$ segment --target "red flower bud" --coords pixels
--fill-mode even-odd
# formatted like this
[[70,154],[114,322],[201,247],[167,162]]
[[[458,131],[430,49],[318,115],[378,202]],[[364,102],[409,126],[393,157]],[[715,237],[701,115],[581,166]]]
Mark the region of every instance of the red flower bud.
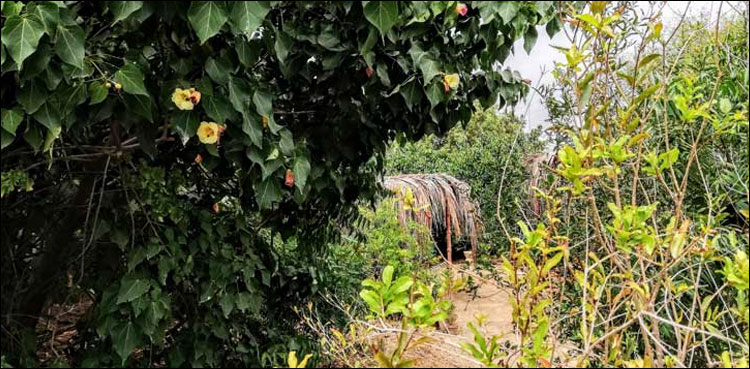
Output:
[[294,186],[294,175],[291,169],[287,169],[286,172],[285,177],[285,181],[284,183],[286,187],[290,188]]
[[462,16],[466,16],[468,9],[467,5],[462,3],[459,3],[456,7],[455,9],[456,13]]
[[366,74],[368,78],[372,78],[371,77],[373,73],[373,68],[369,66],[368,65],[365,69]]

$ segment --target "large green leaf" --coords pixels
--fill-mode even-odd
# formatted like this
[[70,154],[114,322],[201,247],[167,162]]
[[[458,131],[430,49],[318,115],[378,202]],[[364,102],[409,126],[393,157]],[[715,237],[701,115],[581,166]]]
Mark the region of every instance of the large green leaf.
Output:
[[497,10],[498,14],[505,24],[510,23],[517,13],[520,7],[520,3],[515,1],[505,1],[501,2],[496,2]]
[[278,31],[276,34],[276,38],[274,46],[274,50],[278,59],[281,64],[285,63],[288,56],[291,48],[293,44],[293,40],[286,33],[282,31]]
[[24,116],[22,111],[19,109],[2,109],[2,115],[1,113],[2,121],[2,128],[15,136],[17,128],[22,121]]
[[558,252],[556,255],[551,258],[547,260],[541,271],[540,275],[543,276],[547,275],[551,269],[555,267],[561,260],[563,256],[563,252]]
[[419,67],[423,74],[424,80],[423,82],[425,86],[430,84],[430,83],[434,77],[440,74],[439,65],[436,61],[432,60],[429,56],[425,56],[419,59]]
[[295,186],[301,191],[303,191],[307,181],[311,168],[309,160],[307,156],[303,155],[297,155],[295,159],[293,172],[295,176]]
[[34,119],[38,121],[52,132],[58,132],[61,128],[61,121],[59,113],[59,109],[55,106],[53,106],[50,102],[46,102],[32,115]]
[[[60,19],[59,11],[59,7],[55,4],[47,1],[41,2],[34,2],[33,13],[37,15],[39,20],[41,21],[45,28],[46,33],[50,36],[54,36],[57,25]],[[31,11],[31,4],[30,7],[27,11]]]
[[364,43],[362,45],[360,51],[361,55],[363,56],[369,53],[375,45],[377,41],[378,37],[377,38],[378,31],[370,26],[370,32],[369,30],[368,36]]
[[533,334],[533,348],[535,352],[539,352],[542,348],[544,342],[549,328],[549,324],[547,319],[542,319],[539,323],[536,329]]
[[36,80],[33,80],[23,86],[17,96],[18,101],[24,108],[27,114],[34,114],[46,100],[48,93],[44,86]]
[[59,101],[60,115],[62,117],[69,115],[78,106],[84,103],[88,97],[86,84],[80,83],[73,86],[69,86],[65,88],[56,91],[57,100]]
[[270,116],[272,113],[272,104],[273,96],[270,92],[260,90],[256,90],[253,96],[252,100],[256,108],[257,113],[263,116]]
[[249,36],[251,34],[259,27],[270,9],[269,1],[237,1],[236,2],[232,2],[231,9],[230,19],[233,30],[235,34],[239,34],[243,33]]
[[150,285],[147,281],[140,279],[123,278],[120,286],[116,302],[118,304],[130,302],[140,297],[146,293],[150,289]]
[[193,110],[177,111],[173,120],[173,122],[176,130],[180,136],[183,144],[187,143],[189,139],[195,135],[199,124],[199,119],[197,111]]
[[317,40],[318,44],[331,51],[343,51],[347,49],[341,45],[341,41],[339,37],[338,33],[331,29],[327,29],[318,36]]
[[226,85],[229,79],[231,70],[231,65],[229,65],[227,61],[222,58],[218,60],[211,57],[206,60],[205,66],[205,70],[209,75],[212,80],[221,85]]
[[366,19],[376,27],[377,27],[381,34],[384,35],[395,25],[398,20],[399,12],[398,1],[368,1],[364,7],[364,14]]
[[545,29],[549,37],[551,38],[561,30],[561,22],[557,16],[555,16],[546,24]]
[[108,94],[109,89],[106,87],[105,83],[98,81],[93,81],[89,86],[88,90],[90,98],[89,105],[94,105],[100,103],[105,100]]
[[114,17],[114,23],[127,19],[131,14],[138,10],[142,8],[144,2],[140,1],[108,1],[107,4],[108,8]]
[[279,143],[279,148],[282,153],[283,154],[288,156],[291,155],[294,149],[294,144],[292,132],[287,129],[282,129],[279,133],[280,138]]
[[383,269],[382,274],[382,280],[386,288],[390,287],[392,280],[394,272],[394,267],[390,265],[388,265]]
[[359,296],[365,301],[372,312],[378,314],[382,314],[382,306],[380,302],[380,298],[378,294],[371,290],[361,290]]
[[249,136],[254,145],[261,149],[262,146],[262,139],[263,133],[262,128],[262,124],[256,115],[251,112],[244,112],[243,115],[243,120],[242,131]]
[[18,16],[23,9],[25,5],[22,1],[2,1],[2,13],[5,17]]
[[376,69],[377,71],[377,75],[380,81],[384,86],[389,87],[391,86],[390,78],[387,71],[387,69],[388,68],[382,67]]
[[161,319],[166,316],[167,310],[164,306],[169,306],[168,299],[166,303],[158,300],[152,300],[147,303],[146,316],[146,322],[152,327],[156,328],[156,327]]
[[68,80],[73,79],[86,79],[92,76],[94,71],[94,67],[91,64],[83,63],[83,68],[81,69],[66,63],[59,63],[60,67],[64,77],[66,77]]
[[530,25],[525,35],[524,36],[524,49],[528,55],[531,51],[536,42],[538,35],[537,31],[535,26],[531,25]]
[[280,181],[272,176],[260,182],[256,182],[254,187],[255,193],[255,197],[259,207],[262,209],[270,209],[273,203],[282,200],[282,194]]
[[48,43],[44,42],[39,45],[37,49],[25,62],[25,66],[22,77],[23,80],[29,80],[45,72],[50,66],[50,60],[53,54],[51,46]]
[[127,95],[127,94],[123,96],[123,99],[127,108],[135,113],[153,123],[153,104],[151,96],[137,95]]
[[212,1],[193,1],[188,11],[188,17],[189,21],[202,43],[204,43],[210,38],[217,34],[226,22],[228,18],[224,2]]
[[235,295],[230,293],[225,293],[220,300],[219,303],[225,318],[228,318],[231,313],[234,309],[235,305]]
[[113,347],[121,359],[123,364],[124,364],[127,359],[136,347],[141,344],[141,336],[133,322],[129,321],[118,328],[115,328],[111,335]]
[[67,63],[74,66],[79,69],[83,69],[84,65],[85,47],[84,47],[86,35],[83,29],[78,26],[72,26],[68,27],[58,26],[57,31],[57,41],[55,47],[56,52],[63,62]]
[[237,53],[238,58],[241,64],[246,67],[249,67],[257,62],[258,56],[260,52],[260,48],[258,47],[258,43],[254,44],[244,39],[244,37],[237,37],[235,43],[235,49]]
[[230,102],[222,95],[216,94],[214,95],[205,97],[202,102],[204,110],[209,117],[215,122],[224,124],[234,116],[234,112]]
[[142,95],[147,96],[149,95],[145,87],[143,74],[136,64],[126,63],[115,75],[115,79],[122,84],[122,88],[128,93],[136,95]]
[[20,69],[24,60],[36,50],[40,39],[45,31],[44,25],[36,15],[28,15],[23,17],[19,16],[12,16],[7,18],[2,29],[2,42],[7,48],[9,53]]
[[246,110],[250,102],[252,91],[251,86],[243,78],[231,77],[228,84],[229,96],[229,100],[236,111],[242,113]]
[[535,2],[537,13],[542,16],[546,16],[549,10],[553,7],[554,3],[553,1],[537,1]]
[[266,159],[263,164],[262,169],[262,173],[261,180],[264,181],[267,179],[279,169],[284,165],[284,160],[280,157],[278,157],[278,148],[273,151],[275,152],[277,157],[273,159]]
[[427,97],[430,102],[431,108],[434,108],[444,99],[445,95],[442,86],[436,83],[433,83],[428,87],[427,92]]
[[414,81],[411,81],[402,87],[400,90],[401,95],[404,97],[407,108],[411,111],[413,106],[418,105],[421,99],[424,94],[423,89],[419,84]]
[[1,129],[0,130],[0,149],[3,149],[10,145],[15,140],[15,136],[3,128]]
[[46,85],[47,89],[52,90],[56,89],[60,82],[62,81],[63,77],[61,65],[60,63],[51,63],[44,72],[40,75],[43,79]]
[[480,20],[480,25],[490,24],[495,18],[495,15],[497,11],[497,6],[500,2],[492,1],[479,1],[473,4],[479,10]]
[[27,129],[23,136],[24,139],[35,152],[38,152],[43,142],[43,135],[41,130],[37,124],[27,124]]
[[408,276],[402,276],[394,283],[390,290],[392,297],[405,292],[412,286],[413,282],[412,277]]
[[251,146],[246,149],[246,157],[251,160],[254,164],[256,164],[261,167],[261,169],[265,166],[265,162],[261,152],[260,149],[252,146]]

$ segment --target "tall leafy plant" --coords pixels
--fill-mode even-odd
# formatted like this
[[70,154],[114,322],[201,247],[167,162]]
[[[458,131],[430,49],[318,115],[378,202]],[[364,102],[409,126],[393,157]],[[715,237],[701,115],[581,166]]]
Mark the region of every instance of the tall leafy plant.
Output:
[[[80,322],[81,349],[72,354],[73,363],[92,365],[152,365],[155,361],[199,366],[248,365],[264,360],[266,351],[297,338],[278,315],[289,314],[289,306],[312,293],[315,270],[280,265],[273,240],[298,235],[300,259],[310,257],[339,233],[334,221],[348,222],[356,216],[355,200],[374,195],[386,145],[397,136],[414,141],[429,133],[444,134],[457,123],[469,121],[475,100],[485,105],[516,102],[527,90],[519,75],[498,69],[518,38],[533,46],[538,23],[558,22],[553,3],[361,2],[27,2],[3,1],[2,9],[1,172],[23,171],[34,189],[20,192],[16,184],[3,187],[2,210],[3,292],[2,315],[22,318],[3,321],[3,352],[11,362],[37,351],[19,338],[34,327],[46,304],[75,289],[61,288],[70,273],[73,286],[93,291],[96,307],[91,319]],[[309,352],[305,347],[275,348],[276,366],[293,350]]]
[[[746,64],[737,63],[747,50],[734,46],[736,38],[746,37],[747,33],[717,16],[716,23],[699,27],[681,25],[673,34],[666,34],[658,16],[660,4],[645,10],[654,17],[641,17],[628,6],[616,6],[608,2],[591,2],[584,8],[568,7],[569,22],[576,30],[571,34],[571,47],[562,49],[566,60],[553,71],[558,88],[551,100],[560,141],[551,185],[542,190],[550,209],[562,210],[555,228],[570,241],[571,263],[563,269],[574,278],[559,294],[569,298],[570,315],[559,306],[547,310],[560,316],[549,332],[564,330],[576,338],[583,352],[576,358],[577,365],[680,366],[746,363],[748,354],[744,274],[737,272],[745,262],[741,243],[748,240],[747,220],[741,213],[748,195],[746,188],[727,186],[719,178],[742,177],[748,160],[742,155],[748,128],[747,88],[734,89],[745,79]],[[635,53],[623,53],[634,45]],[[678,47],[669,43],[679,39]]]

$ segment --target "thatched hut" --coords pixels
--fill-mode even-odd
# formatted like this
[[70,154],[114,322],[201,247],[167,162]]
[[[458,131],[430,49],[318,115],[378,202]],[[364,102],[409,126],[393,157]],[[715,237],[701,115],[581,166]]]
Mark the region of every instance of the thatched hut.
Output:
[[[410,220],[423,224],[430,229],[439,249],[444,249],[449,263],[453,260],[453,241],[464,242],[468,240],[471,247],[473,260],[476,261],[478,234],[483,230],[479,206],[471,197],[471,187],[466,183],[446,174],[408,174],[385,177],[383,183],[384,187],[396,193],[400,193],[398,206],[400,222],[405,225]],[[407,192],[411,192],[413,204],[404,207],[404,199]]]

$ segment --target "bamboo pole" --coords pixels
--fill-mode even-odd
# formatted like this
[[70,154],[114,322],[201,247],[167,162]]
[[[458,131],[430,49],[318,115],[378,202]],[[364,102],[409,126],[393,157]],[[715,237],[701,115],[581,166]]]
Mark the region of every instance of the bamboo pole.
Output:
[[[446,250],[448,262],[449,266],[452,266],[452,250],[451,237],[452,239],[451,232],[451,217],[450,215],[446,215]],[[447,204],[446,207],[447,209]]]

